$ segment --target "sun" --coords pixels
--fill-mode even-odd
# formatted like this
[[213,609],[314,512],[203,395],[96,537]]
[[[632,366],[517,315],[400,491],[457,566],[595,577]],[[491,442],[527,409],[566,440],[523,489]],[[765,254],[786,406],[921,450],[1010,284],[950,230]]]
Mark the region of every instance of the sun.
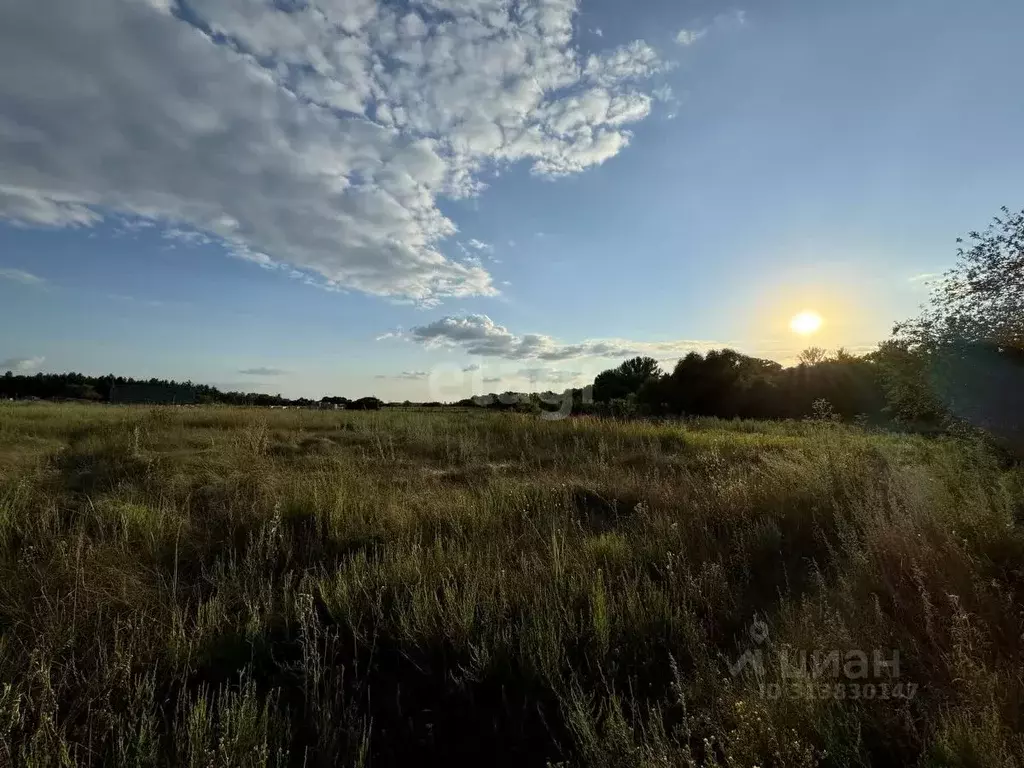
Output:
[[799,335],[808,336],[819,330],[823,323],[823,319],[817,312],[806,310],[799,313],[792,318],[790,322],[790,329]]

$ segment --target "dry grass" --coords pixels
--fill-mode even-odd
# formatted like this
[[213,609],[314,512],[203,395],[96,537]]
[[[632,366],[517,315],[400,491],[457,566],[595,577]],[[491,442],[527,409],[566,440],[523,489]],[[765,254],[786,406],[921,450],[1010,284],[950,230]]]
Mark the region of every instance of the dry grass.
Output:
[[[1020,469],[1007,469],[978,446],[805,423],[706,422],[683,426],[580,420],[558,422],[482,412],[328,412],[2,405],[0,423],[0,765],[538,765],[558,763],[608,766],[1021,765],[1024,654],[1024,483]],[[915,697],[865,700],[792,691],[771,700],[772,683],[785,683],[775,658],[793,650],[899,652],[899,683],[916,686]],[[730,674],[730,665],[752,647],[765,654],[763,673]],[[756,616],[769,634],[756,644],[748,631]]]

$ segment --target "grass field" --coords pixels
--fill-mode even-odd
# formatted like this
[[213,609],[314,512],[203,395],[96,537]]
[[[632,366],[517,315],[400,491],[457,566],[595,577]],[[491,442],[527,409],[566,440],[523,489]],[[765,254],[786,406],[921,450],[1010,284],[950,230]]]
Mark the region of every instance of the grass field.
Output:
[[[440,765],[755,766],[866,765],[1016,766],[1024,761],[1024,476],[972,444],[871,432],[828,424],[728,422],[662,425],[577,419],[558,421],[483,412],[326,412],[0,404],[0,765]],[[796,686],[780,662],[802,651],[899,659],[886,675],[820,667],[813,686]],[[764,660],[733,673],[745,652]]]

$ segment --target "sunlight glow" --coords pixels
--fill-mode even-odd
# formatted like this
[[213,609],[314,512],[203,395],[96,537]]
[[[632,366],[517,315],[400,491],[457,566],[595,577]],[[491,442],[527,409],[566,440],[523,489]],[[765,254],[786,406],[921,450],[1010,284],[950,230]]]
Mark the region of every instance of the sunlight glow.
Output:
[[807,336],[812,334],[819,330],[823,322],[822,318],[817,312],[806,310],[799,313],[792,318],[790,322],[790,326],[791,330],[800,335]]

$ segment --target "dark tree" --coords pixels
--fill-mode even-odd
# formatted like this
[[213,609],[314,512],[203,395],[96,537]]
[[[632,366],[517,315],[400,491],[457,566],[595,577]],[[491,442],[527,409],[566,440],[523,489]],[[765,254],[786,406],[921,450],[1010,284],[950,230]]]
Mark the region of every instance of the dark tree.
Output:
[[650,378],[660,376],[662,372],[658,362],[654,358],[643,356],[638,356],[623,362],[619,367],[619,371],[629,384],[637,389]]
[[607,402],[616,399],[624,399],[639,392],[642,386],[650,379],[655,379],[663,375],[658,362],[653,358],[639,356],[625,361],[617,368],[604,371],[595,378],[593,396],[596,401]]
[[904,356],[904,367],[889,366],[889,388],[903,397],[901,403],[944,411],[946,416],[986,429],[1024,451],[1024,211],[1012,213],[1006,207],[985,231],[968,234],[969,247],[959,246],[957,264],[944,275],[918,317],[896,325],[890,351]]
[[816,365],[823,362],[828,358],[828,354],[826,350],[820,347],[813,346],[805,349],[798,355],[798,360],[800,364],[807,365]]
[[1013,213],[1006,207],[983,233],[973,231],[967,236],[973,245],[965,249],[961,238],[956,265],[944,275],[943,280],[937,285],[919,317],[900,324],[895,329],[896,336],[914,343],[935,346],[979,343],[1017,349],[1024,348],[1024,211]]
[[373,396],[360,398],[352,402],[348,407],[353,410],[380,410],[384,403],[379,399]]

